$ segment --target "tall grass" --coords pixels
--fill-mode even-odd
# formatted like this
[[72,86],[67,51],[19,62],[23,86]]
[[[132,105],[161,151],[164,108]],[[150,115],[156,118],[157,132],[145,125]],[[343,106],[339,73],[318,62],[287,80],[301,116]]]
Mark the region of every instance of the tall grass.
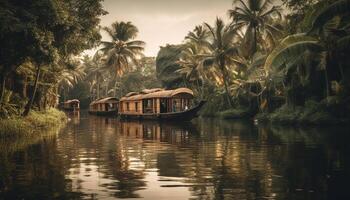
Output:
[[33,111],[26,117],[22,117],[18,116],[7,119],[0,119],[0,138],[5,138],[12,137],[10,138],[26,137],[30,136],[34,134],[40,134],[40,132],[46,131],[57,128],[66,122],[67,119],[65,113],[62,112],[56,109],[51,109],[44,111]]

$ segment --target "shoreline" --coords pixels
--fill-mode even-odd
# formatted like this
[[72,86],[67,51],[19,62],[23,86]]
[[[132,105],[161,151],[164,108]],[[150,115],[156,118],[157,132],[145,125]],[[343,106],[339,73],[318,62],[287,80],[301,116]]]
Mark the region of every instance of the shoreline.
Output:
[[17,116],[7,119],[1,119],[0,124],[0,148],[2,152],[11,152],[19,150],[24,148],[29,145],[34,144],[41,140],[55,135],[66,125],[67,121],[67,117],[65,113],[56,109],[50,109],[45,111],[33,111],[26,117]]
[[316,126],[335,125],[339,125],[346,124],[350,123],[350,119],[345,117],[343,118],[334,116],[329,112],[319,110],[315,110],[310,112],[307,108],[300,108],[295,110],[289,109],[283,109],[264,113],[260,112],[256,113],[247,109],[237,108],[239,109],[229,109],[209,115],[208,114],[199,116],[202,117],[217,118],[225,120],[250,120],[259,123],[269,123],[273,125],[300,126]]
[[59,127],[67,122],[67,118],[64,112],[60,111],[56,109],[52,108],[45,111],[33,111],[26,117],[17,116],[7,119],[1,119],[0,124],[0,138],[7,138],[29,136],[36,133],[49,130],[54,129]]

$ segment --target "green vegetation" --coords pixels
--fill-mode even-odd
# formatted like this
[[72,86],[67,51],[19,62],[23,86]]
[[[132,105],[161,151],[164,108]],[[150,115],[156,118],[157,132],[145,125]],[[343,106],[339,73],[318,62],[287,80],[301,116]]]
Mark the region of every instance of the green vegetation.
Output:
[[59,111],[56,109],[49,109],[45,111],[35,111],[31,112],[28,116],[24,117],[17,116],[7,119],[2,119],[0,122],[0,138],[16,138],[29,137],[35,135],[40,135],[40,133],[60,127],[66,122],[67,118],[64,112]]
[[255,113],[247,108],[245,107],[237,107],[239,108],[230,109],[220,112],[217,114],[220,118],[227,119],[244,119],[253,117]]
[[[0,42],[2,46],[0,54],[0,108],[2,117],[8,117],[14,114],[13,109],[25,116],[27,116],[33,106],[37,109],[45,109],[56,106],[59,88],[67,82],[74,82],[78,79],[77,74],[73,71],[78,71],[79,61],[77,57],[85,50],[94,47],[99,44],[100,37],[98,26],[100,21],[99,17],[107,13],[102,9],[101,0],[88,1],[84,0],[71,0],[67,1],[55,0],[42,0],[32,1],[10,0],[3,0],[0,5]],[[24,105],[13,98],[4,99],[8,90],[12,93],[12,97],[18,96],[20,99],[25,101]]]
[[[222,19],[217,19],[214,26],[204,23],[198,26],[186,36],[183,44],[176,45],[182,52],[173,56],[164,57],[164,49],[160,50],[157,60],[163,60],[157,64],[157,72],[164,77],[173,75],[177,73],[177,80],[183,81],[173,85],[166,85],[170,87],[185,85],[193,89],[199,98],[204,98],[209,101],[200,113],[204,116],[218,116],[224,118],[252,118],[256,115],[256,119],[281,123],[306,123],[311,124],[347,122],[350,117],[350,72],[349,45],[350,25],[349,0],[328,0],[308,1],[282,0],[282,5],[279,1],[259,0],[254,1],[242,0],[234,0],[232,9],[227,12],[232,21],[225,24]],[[168,64],[165,68],[163,63],[176,63]],[[175,45],[170,45],[163,48],[168,48]]]
[[111,39],[111,41],[101,41],[101,48],[97,51],[93,57],[85,56],[82,60],[82,64],[85,76],[80,80],[77,83],[74,87],[70,88],[64,87],[61,101],[76,98],[81,100],[81,108],[87,108],[89,104],[93,100],[111,96],[120,97],[124,96],[128,92],[140,90],[147,88],[162,87],[156,76],[155,62],[155,58],[151,57],[146,57],[141,53],[143,52],[145,43],[140,40],[135,40],[139,29],[130,22],[116,21],[109,27],[104,27],[103,29]]
[[[96,99],[109,96],[120,97],[131,91],[139,91],[146,88],[161,87],[168,89],[179,87],[189,87],[195,92],[196,100],[205,99],[209,101],[200,113],[204,116],[213,116],[227,118],[255,118],[286,123],[312,123],[330,121],[342,122],[350,118],[350,69],[349,46],[350,25],[350,0],[309,0],[305,1],[287,0],[278,1],[270,0],[234,0],[232,7],[227,13],[230,19],[227,23],[218,17],[213,25],[204,22],[196,27],[185,36],[183,44],[169,44],[161,48],[156,58],[143,56],[145,42],[137,39],[139,29],[130,22],[117,21],[106,27],[99,28],[99,17],[105,14],[100,1],[88,1],[78,0],[56,1],[40,0],[30,4],[17,0],[3,2],[0,7],[0,41],[2,45],[0,57],[1,90],[0,103],[0,116],[4,118],[22,115],[26,117],[32,107],[36,110],[43,110],[57,106],[58,102],[74,98],[80,99],[83,108]],[[95,47],[99,49],[93,57],[80,58],[82,51]],[[101,41],[100,30],[106,32],[111,40]]]

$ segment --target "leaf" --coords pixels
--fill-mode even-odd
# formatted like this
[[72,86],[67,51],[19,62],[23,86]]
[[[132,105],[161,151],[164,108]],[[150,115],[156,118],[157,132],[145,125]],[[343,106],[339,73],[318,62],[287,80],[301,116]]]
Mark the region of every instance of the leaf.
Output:
[[292,44],[288,46],[278,53],[271,64],[271,68],[279,70],[278,69],[284,64],[288,64],[288,62],[293,62],[302,56],[302,54],[309,50],[310,51],[315,52],[319,52],[323,51],[323,47],[320,45],[315,41],[302,41],[304,42],[299,42]]
[[325,8],[318,14],[313,22],[311,30],[308,32],[312,32],[323,28],[323,27],[327,22],[328,21],[332,19],[333,17],[341,15],[346,14],[349,12],[350,8],[350,0],[340,0],[338,1],[337,1]]
[[278,55],[284,50],[285,50],[291,45],[295,43],[302,42],[312,42],[317,43],[317,40],[314,38],[310,36],[308,36],[304,33],[300,33],[302,34],[297,34],[291,35],[283,39],[280,43],[269,55],[266,59],[265,65],[264,66],[265,70],[269,71],[271,68],[273,62]]

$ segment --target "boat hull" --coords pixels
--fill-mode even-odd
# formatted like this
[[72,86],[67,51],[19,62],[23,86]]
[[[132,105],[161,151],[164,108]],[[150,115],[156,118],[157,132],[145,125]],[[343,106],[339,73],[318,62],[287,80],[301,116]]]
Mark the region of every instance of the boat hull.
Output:
[[160,113],[152,114],[154,113],[138,114],[127,114],[119,113],[120,118],[126,120],[131,119],[136,120],[134,119],[143,120],[168,120],[185,121],[189,121],[198,116],[198,112],[201,108],[206,102],[207,101],[201,101],[198,105],[188,110],[180,112],[166,113]]
[[109,111],[88,111],[89,114],[100,116],[113,116],[117,117],[118,111],[116,110],[113,110]]

